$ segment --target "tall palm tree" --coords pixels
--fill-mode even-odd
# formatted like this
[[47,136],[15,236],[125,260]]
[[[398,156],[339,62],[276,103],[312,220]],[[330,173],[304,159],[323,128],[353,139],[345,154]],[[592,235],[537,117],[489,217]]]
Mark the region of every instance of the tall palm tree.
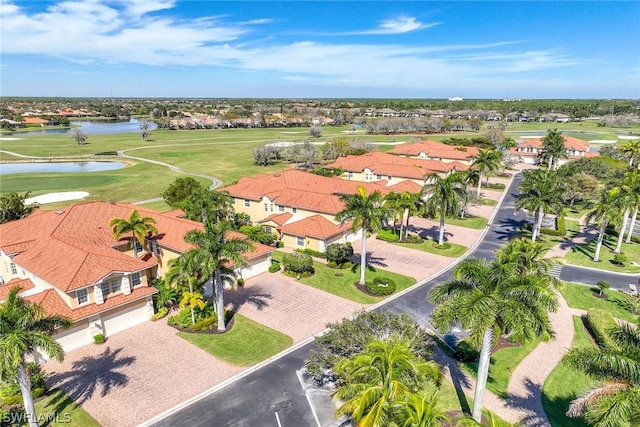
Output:
[[429,294],[428,299],[437,305],[431,316],[432,323],[440,332],[448,332],[454,325],[461,324],[463,328],[470,330],[470,343],[481,348],[472,416],[480,423],[484,392],[488,376],[492,345],[495,338],[502,334],[508,334],[517,341],[529,341],[536,338],[546,341],[553,337],[554,333],[551,326],[548,313],[557,309],[558,304],[554,283],[545,276],[534,274],[519,274],[517,265],[498,253],[498,258],[490,263],[484,259],[467,259],[461,262],[453,272],[452,279],[434,287]]
[[624,154],[629,156],[629,167],[633,167],[634,163],[638,160],[638,169],[640,169],[640,140],[629,140],[624,144],[620,146],[620,151]]
[[555,172],[547,172],[538,169],[523,172],[524,177],[519,187],[520,193],[516,199],[516,207],[519,209],[526,209],[530,212],[534,212],[534,223],[532,229],[532,241],[536,241],[540,231],[543,219],[546,214],[551,212],[560,213],[562,206],[563,194],[564,190],[561,181]]
[[188,232],[184,238],[185,242],[195,246],[181,255],[186,269],[191,275],[197,272],[201,278],[210,278],[213,282],[217,316],[218,316],[218,331],[222,332],[226,331],[224,309],[223,282],[222,275],[224,270],[232,264],[235,268],[247,265],[247,261],[242,254],[254,250],[254,246],[247,238],[240,235],[233,235],[230,223],[223,221],[215,223],[209,220],[205,223],[203,231],[195,230]]
[[620,219],[620,211],[617,198],[615,192],[612,190],[607,190],[602,192],[600,200],[597,202],[592,210],[588,212],[585,218],[586,223],[594,222],[598,229],[598,234],[593,262],[597,262],[600,261],[600,253],[605,234],[606,228],[609,224],[616,224]]
[[31,390],[31,380],[27,365],[27,357],[36,350],[43,351],[55,360],[60,361],[64,360],[64,351],[61,345],[51,337],[58,330],[70,328],[72,321],[65,317],[55,315],[49,316],[45,315],[42,306],[28,302],[18,295],[20,289],[16,286],[9,293],[5,301],[0,307],[0,380],[17,374],[18,381],[23,399],[24,407],[30,426],[38,426],[37,418]]
[[629,219],[629,227],[627,231],[627,236],[624,243],[631,243],[631,236],[632,236],[637,218],[640,205],[640,172],[634,170],[625,174],[622,185],[627,186],[630,197],[631,207],[633,210]]
[[438,365],[432,361],[425,361],[415,356],[407,340],[393,336],[385,340],[380,340],[369,343],[363,352],[351,359],[343,359],[337,363],[335,370],[341,379],[342,385],[336,390],[335,395],[344,401],[337,411],[342,414],[349,414],[359,427],[383,427],[389,425],[393,417],[392,410],[395,401],[422,388],[429,382],[436,384],[440,381],[440,371]]
[[29,196],[30,192],[26,192],[25,194],[21,194],[14,192],[7,193],[0,196],[0,224],[2,224],[27,217],[40,207],[38,203],[26,204],[26,200]]
[[614,250],[615,253],[620,253],[629,218],[632,208],[637,215],[636,209],[640,201],[640,193],[637,192],[640,188],[640,174],[636,171],[635,171],[625,173],[621,184],[613,188],[614,193],[619,205],[623,209],[622,222],[616,246]]
[[547,171],[550,171],[553,166],[553,170],[557,169],[558,160],[562,158],[567,158],[567,154],[563,137],[561,132],[556,129],[549,129],[546,135],[541,139],[543,147],[541,157],[542,160],[546,160],[548,163]]
[[385,196],[385,205],[392,209],[400,219],[400,231],[399,238],[407,237],[410,218],[412,215],[416,215],[422,202],[419,193],[412,193],[407,191],[400,193],[393,191]]
[[502,162],[502,153],[494,149],[481,150],[477,155],[470,157],[472,163],[469,169],[478,173],[478,180],[476,197],[480,197],[482,177],[491,173],[498,171]]
[[141,217],[137,209],[133,209],[131,213],[129,219],[117,218],[110,219],[109,225],[112,229],[113,236],[116,240],[120,240],[124,235],[131,234],[131,243],[137,242],[142,247],[144,247],[145,239],[151,234],[157,234],[158,230],[155,225],[156,221],[151,217]]
[[440,223],[438,245],[444,245],[444,234],[445,220],[446,216],[456,216],[460,214],[462,200],[466,197],[467,192],[467,188],[463,174],[459,172],[454,172],[443,178],[437,174],[431,174],[426,179],[427,184],[423,188],[423,195],[429,198],[425,202],[425,210],[428,215],[434,217],[440,216]]
[[515,268],[516,274],[521,275],[532,274],[545,276],[546,279],[555,280],[550,274],[551,267],[557,263],[543,256],[549,250],[539,243],[524,239],[513,239],[496,254],[499,260],[502,258],[505,263]]
[[377,191],[367,195],[364,187],[358,186],[356,194],[343,195],[339,198],[345,205],[344,209],[336,214],[336,220],[341,222],[354,221],[352,226],[353,232],[362,232],[362,244],[360,260],[360,277],[359,284],[365,285],[365,271],[367,263],[366,241],[367,237],[367,232],[377,232],[381,230],[383,225],[392,215],[391,209],[385,205],[383,195]]
[[570,416],[584,416],[590,424],[596,427],[608,427],[627,426],[634,422],[640,421],[640,317],[635,320],[635,325],[629,324],[620,324],[606,332],[614,344],[600,348],[592,347],[584,347],[572,349],[565,357],[569,364],[598,381],[597,385],[573,401],[567,413]]

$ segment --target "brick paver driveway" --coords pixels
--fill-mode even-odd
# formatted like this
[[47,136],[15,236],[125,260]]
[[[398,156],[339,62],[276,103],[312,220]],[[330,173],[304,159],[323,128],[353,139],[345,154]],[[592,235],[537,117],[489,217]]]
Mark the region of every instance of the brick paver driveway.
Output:
[[246,281],[245,285],[225,292],[226,302],[239,313],[260,323],[282,332],[293,338],[294,344],[324,330],[327,323],[336,322],[350,315],[365,306],[301,283],[280,273],[264,273]]
[[168,326],[164,320],[147,322],[110,337],[106,343],[101,345],[89,345],[67,354],[63,363],[47,362],[43,367],[51,374],[49,381],[52,387],[61,387],[104,427],[119,427],[134,426],[170,408],[240,372],[243,368],[230,366],[178,337],[175,330]]

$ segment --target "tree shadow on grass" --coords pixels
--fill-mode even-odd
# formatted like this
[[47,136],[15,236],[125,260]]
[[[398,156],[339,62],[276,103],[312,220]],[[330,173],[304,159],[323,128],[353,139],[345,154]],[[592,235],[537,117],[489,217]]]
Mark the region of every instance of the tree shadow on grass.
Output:
[[445,368],[449,371],[455,391],[461,407],[461,410],[468,415],[471,411],[464,389],[472,387],[468,378],[460,369],[453,358],[449,356],[440,348],[436,347],[434,358],[439,365],[444,369]]
[[[137,358],[133,356],[122,357],[118,355],[124,348],[113,350],[108,346],[102,353],[96,356],[86,356],[72,364],[71,370],[64,372],[54,372],[49,375],[48,382],[56,387],[63,389],[69,397],[81,405],[99,392],[101,397],[107,396],[113,388],[126,386],[129,381],[128,376],[119,370],[132,365]],[[59,410],[58,404],[63,407],[67,405],[64,395],[61,394],[49,404],[56,405],[56,410]]]

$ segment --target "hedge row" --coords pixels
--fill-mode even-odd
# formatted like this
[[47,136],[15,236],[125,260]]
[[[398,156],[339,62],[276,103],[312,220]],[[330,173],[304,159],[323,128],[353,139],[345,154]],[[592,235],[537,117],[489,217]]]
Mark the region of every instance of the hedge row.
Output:
[[326,259],[326,255],[324,252],[320,252],[309,248],[302,249],[298,248],[294,250],[296,251],[295,252],[306,254],[314,257]]
[[611,346],[614,344],[607,331],[616,326],[616,323],[612,315],[607,311],[600,309],[589,309],[585,318],[586,322],[585,323],[588,330],[596,342],[600,347]]

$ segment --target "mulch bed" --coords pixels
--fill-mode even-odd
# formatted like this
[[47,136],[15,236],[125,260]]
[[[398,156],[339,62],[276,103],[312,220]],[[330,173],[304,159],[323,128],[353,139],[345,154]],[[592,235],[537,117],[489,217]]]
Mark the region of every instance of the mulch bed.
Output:
[[600,294],[599,291],[598,292],[594,292],[591,294],[595,297],[603,299],[607,299],[608,297],[608,295],[604,293]]
[[504,337],[505,336],[500,336],[497,343],[493,346],[492,351],[493,352],[497,351],[503,348],[515,347],[519,347],[523,344],[511,342]]

